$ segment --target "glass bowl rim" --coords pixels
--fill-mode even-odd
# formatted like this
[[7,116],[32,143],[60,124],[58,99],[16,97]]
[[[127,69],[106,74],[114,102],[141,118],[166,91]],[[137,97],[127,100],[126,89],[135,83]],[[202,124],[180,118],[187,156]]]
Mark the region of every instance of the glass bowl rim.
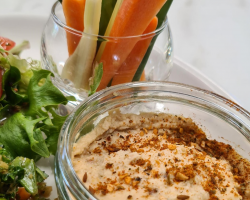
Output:
[[149,33],[138,35],[131,36],[115,37],[99,35],[82,32],[73,28],[69,26],[68,26],[57,17],[56,12],[56,6],[57,8],[58,4],[62,4],[58,1],[56,1],[53,5],[51,9],[51,13],[53,20],[56,24],[62,28],[64,28],[66,32],[70,32],[76,35],[83,36],[81,35],[85,35],[93,37],[100,37],[106,39],[111,39],[115,40],[120,39],[127,39],[143,37],[150,37],[160,34],[168,25],[168,20],[167,16],[166,16],[162,25],[154,31]]
[[[129,89],[141,87],[146,87],[153,88],[158,86],[167,88],[168,87],[174,87],[186,90],[184,91],[190,90],[199,93],[192,96],[196,96],[200,94],[205,96],[203,99],[211,98],[215,100],[206,100],[212,103],[218,101],[229,109],[227,110],[232,109],[241,115],[246,118],[247,122],[245,124],[250,131],[250,112],[249,112],[234,102],[220,95],[208,90],[202,89],[201,88],[185,84],[173,82],[163,81],[153,81],[149,82],[134,82],[113,86],[100,91],[85,99],[81,104],[74,108],[74,109],[68,117],[63,126],[60,133],[59,138],[64,138],[60,145],[58,145],[57,152],[62,150],[66,153],[66,160],[68,160],[67,165],[71,169],[70,173],[73,180],[78,186],[77,187],[83,188],[89,193],[89,197],[96,199],[89,191],[80,180],[75,171],[73,165],[71,157],[71,152],[69,152],[69,146],[65,144],[69,141],[69,132],[68,128],[72,128],[71,126],[77,118],[81,112],[77,112],[82,110],[82,108],[100,97],[104,97],[110,94],[114,94],[114,92],[119,91],[125,89]],[[59,154],[57,153],[57,159],[61,159]],[[189,95],[186,93],[182,92],[183,95]],[[174,91],[169,91],[165,90],[165,92],[172,92]],[[59,160],[59,163],[62,163],[62,161]],[[63,171],[66,168],[63,166]],[[235,117],[236,121],[238,119]],[[66,135],[65,133],[66,130]]]
[[144,87],[163,86],[173,86],[193,90],[197,92],[201,92],[206,94],[206,96],[210,96],[210,97],[214,98],[222,103],[227,105],[231,108],[233,108],[238,112],[248,118],[249,122],[250,120],[250,111],[248,111],[233,101],[225,97],[211,91],[194,86],[182,83],[167,81],[135,81],[137,82],[133,82],[121,84],[109,87],[106,88],[88,97],[75,108],[73,110],[71,114],[76,112],[81,107],[85,104],[92,101],[100,96],[104,96],[106,94],[114,92],[118,90],[129,88],[133,88],[134,86],[139,87]]

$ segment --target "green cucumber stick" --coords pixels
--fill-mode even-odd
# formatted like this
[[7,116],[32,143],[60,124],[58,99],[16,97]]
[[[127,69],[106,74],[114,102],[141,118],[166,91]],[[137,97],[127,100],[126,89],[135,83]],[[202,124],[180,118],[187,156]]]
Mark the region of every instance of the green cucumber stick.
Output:
[[101,16],[99,28],[99,34],[100,36],[104,36],[110,20],[114,9],[116,5],[117,1],[118,0],[103,0],[102,3]]

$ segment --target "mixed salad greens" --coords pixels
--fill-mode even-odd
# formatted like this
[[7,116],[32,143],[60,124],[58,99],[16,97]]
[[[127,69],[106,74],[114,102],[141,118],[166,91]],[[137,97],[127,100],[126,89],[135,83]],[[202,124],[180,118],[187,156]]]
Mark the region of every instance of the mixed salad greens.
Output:
[[58,137],[61,127],[67,116],[61,116],[57,114],[57,109],[60,104],[67,104],[69,100],[74,100],[74,97],[65,97],[52,83],[50,77],[54,75],[49,71],[41,69],[40,62],[31,59],[27,60],[19,58],[15,53],[19,54],[21,50],[27,47],[27,41],[15,48],[11,48],[7,44],[16,45],[13,43],[7,42],[5,38],[0,37],[0,41],[6,41],[0,45],[0,200],[7,199],[16,199],[18,190],[24,196],[32,196],[40,199],[39,195],[44,185],[43,181],[47,178],[46,174],[36,167],[35,162],[42,157],[46,158],[56,153]]

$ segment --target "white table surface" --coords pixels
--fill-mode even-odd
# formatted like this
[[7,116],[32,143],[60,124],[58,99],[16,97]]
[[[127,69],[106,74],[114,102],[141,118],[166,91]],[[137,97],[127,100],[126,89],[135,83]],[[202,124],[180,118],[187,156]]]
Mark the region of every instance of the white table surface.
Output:
[[[169,20],[173,35],[174,45],[174,53],[176,57],[200,70],[204,74],[230,94],[240,105],[250,111],[250,21],[250,0],[196,0],[175,0],[169,12]],[[54,0],[0,0],[0,18],[7,14],[8,15],[24,14],[32,16],[36,15],[45,16],[49,16],[50,10]],[[1,32],[1,23],[0,25],[0,34]]]

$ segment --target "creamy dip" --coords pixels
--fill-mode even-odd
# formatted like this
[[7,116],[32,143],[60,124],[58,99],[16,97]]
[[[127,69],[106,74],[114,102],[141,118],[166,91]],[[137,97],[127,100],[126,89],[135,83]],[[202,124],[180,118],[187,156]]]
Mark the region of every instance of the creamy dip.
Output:
[[117,111],[113,111],[98,124],[94,130],[82,137],[74,144],[72,158],[73,166],[78,176],[93,195],[102,200],[125,199],[134,199],[177,200],[175,199],[204,200],[223,199],[225,200],[248,199],[249,193],[249,162],[241,158],[229,145],[213,140],[208,140],[203,132],[191,119],[180,116],[165,114],[141,113],[140,115],[130,114],[122,114]]

